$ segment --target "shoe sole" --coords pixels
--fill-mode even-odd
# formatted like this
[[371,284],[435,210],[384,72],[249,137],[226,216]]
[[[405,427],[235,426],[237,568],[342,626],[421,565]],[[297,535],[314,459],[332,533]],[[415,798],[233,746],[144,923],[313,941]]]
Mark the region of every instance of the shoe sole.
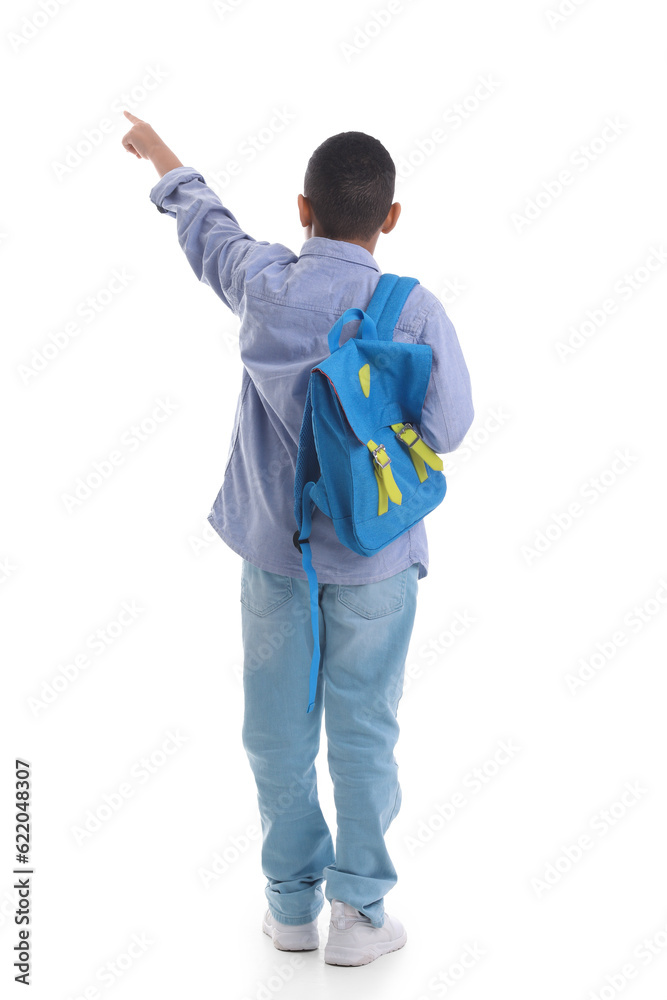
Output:
[[399,950],[406,944],[407,935],[405,931],[401,938],[388,942],[371,945],[363,955],[354,954],[348,949],[326,946],[324,954],[324,960],[326,964],[345,966],[359,966],[367,964],[386,954]]
[[[266,935],[271,937],[275,948],[282,951],[310,951],[319,949],[319,937],[316,943],[313,938],[310,944],[296,944],[281,943],[276,940],[273,934],[273,928],[265,922],[263,922],[263,930]],[[281,932],[286,934],[289,939],[289,932]]]

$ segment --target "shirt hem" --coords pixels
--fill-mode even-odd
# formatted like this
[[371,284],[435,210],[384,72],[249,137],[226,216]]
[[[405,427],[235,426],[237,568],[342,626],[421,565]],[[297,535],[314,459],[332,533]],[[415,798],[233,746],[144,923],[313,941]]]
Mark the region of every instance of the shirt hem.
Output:
[[[415,557],[409,552],[404,564],[400,564],[396,568],[369,578],[366,576],[362,579],[355,578],[351,579],[331,578],[331,571],[326,569],[316,570],[319,583],[328,583],[351,586],[379,582],[397,574],[414,564],[419,566],[418,580],[422,579],[428,575],[428,564]],[[230,549],[247,561],[263,570],[280,575],[306,580],[307,576],[304,570],[286,573],[284,566],[280,566],[242,548],[228,536],[215,521],[214,515],[210,513],[206,518],[221,539]]]

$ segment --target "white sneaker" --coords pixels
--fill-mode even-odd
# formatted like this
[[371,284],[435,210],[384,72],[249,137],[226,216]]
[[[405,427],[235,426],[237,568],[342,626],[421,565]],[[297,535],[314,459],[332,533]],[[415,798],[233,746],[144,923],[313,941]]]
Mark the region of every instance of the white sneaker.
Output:
[[273,939],[274,948],[284,951],[306,951],[318,949],[319,945],[318,920],[316,919],[310,922],[298,925],[289,925],[276,921],[268,908],[263,921],[263,931]]
[[400,921],[385,914],[383,927],[373,927],[369,918],[347,903],[334,899],[331,903],[331,917],[328,941],[325,947],[324,958],[325,963],[334,965],[357,966],[368,964],[382,955],[395,951],[404,946],[407,940],[407,934]]

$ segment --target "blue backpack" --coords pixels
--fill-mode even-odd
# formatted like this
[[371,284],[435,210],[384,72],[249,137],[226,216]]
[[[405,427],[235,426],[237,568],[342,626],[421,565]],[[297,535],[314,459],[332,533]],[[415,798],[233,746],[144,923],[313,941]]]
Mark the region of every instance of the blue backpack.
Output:
[[[332,519],[338,539],[347,547],[360,554],[371,557],[419,522],[443,500],[447,488],[441,459],[421,438],[418,429],[431,372],[432,352],[430,345],[393,342],[393,331],[404,304],[417,279],[383,273],[366,310],[348,308],[328,332],[329,357],[311,370],[299,439],[295,476],[294,507],[297,529],[292,539],[302,555],[302,563],[308,579],[314,648],[311,663],[307,714],[314,708],[320,657],[318,597],[318,581],[312,562],[309,538],[313,504]],[[339,342],[344,324],[355,319],[361,320],[356,333],[341,348]]]

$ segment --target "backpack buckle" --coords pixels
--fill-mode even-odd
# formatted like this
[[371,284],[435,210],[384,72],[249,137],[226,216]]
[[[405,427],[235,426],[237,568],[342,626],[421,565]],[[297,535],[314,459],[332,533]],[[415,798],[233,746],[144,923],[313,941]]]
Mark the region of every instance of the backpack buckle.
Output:
[[385,468],[391,464],[391,458],[387,455],[387,462],[381,462],[378,457],[378,452],[385,451],[383,444],[380,444],[372,450],[371,453],[373,458],[375,462],[379,468]]
[[[421,436],[412,423],[406,422],[403,426],[400,431],[395,432],[397,438],[411,450],[416,445],[418,441],[422,440]],[[403,433],[408,430],[412,430],[415,436],[413,441],[409,443],[403,439]]]
[[293,539],[293,543],[294,545],[300,553],[303,553],[300,543],[304,543],[309,541],[309,537],[305,539],[299,539],[300,533],[298,529],[294,532]]

